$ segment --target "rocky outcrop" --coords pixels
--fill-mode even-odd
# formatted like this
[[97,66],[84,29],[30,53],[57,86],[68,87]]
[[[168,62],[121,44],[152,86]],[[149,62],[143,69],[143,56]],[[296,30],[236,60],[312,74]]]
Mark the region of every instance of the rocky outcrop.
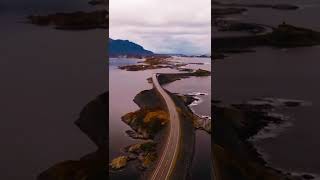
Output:
[[135,138],[141,137],[144,139],[148,139],[153,137],[158,131],[162,129],[162,127],[166,125],[169,120],[169,117],[167,112],[160,109],[140,109],[140,110],[133,112],[128,113],[121,118],[123,122],[124,122],[130,126],[139,136],[135,136]]
[[144,142],[130,145],[124,148],[124,152],[127,154],[113,159],[109,165],[112,170],[118,170],[123,168],[127,165],[127,161],[138,160],[139,164],[138,167],[140,170],[144,170],[148,168],[156,161],[157,157],[156,147],[157,143],[156,144],[153,140],[149,140]]
[[219,16],[217,17],[227,15],[240,14],[247,11],[247,9],[243,8],[213,8],[212,11],[212,15],[215,16]]
[[[131,160],[138,160],[139,164],[138,168],[142,170],[146,170],[143,176],[149,173],[150,167],[153,166],[158,157],[157,152],[159,152],[164,144],[164,133],[167,132],[165,128],[169,121],[169,116],[166,110],[166,106],[161,98],[157,93],[155,89],[141,91],[134,99],[134,102],[138,105],[140,109],[134,112],[128,113],[122,117],[122,120],[132,128],[131,134],[134,138],[147,139],[147,141],[129,146],[124,149],[125,156],[126,156]],[[181,123],[181,130],[184,135],[181,141],[181,146],[179,154],[179,162],[177,162],[177,169],[173,176],[179,179],[185,179],[190,171],[191,163],[193,158],[195,131],[193,124],[193,112],[186,106],[194,101],[194,97],[190,95],[182,96],[168,92],[175,102],[177,106],[177,109],[182,120]]]
[[198,69],[192,72],[184,73],[177,73],[165,74],[161,74],[158,76],[158,80],[160,84],[166,84],[179,80],[191,77],[203,77],[210,76],[211,74],[211,72],[206,70],[200,69]]
[[216,1],[212,1],[212,5],[218,6],[229,7],[239,7],[256,8],[268,8],[280,10],[297,10],[299,7],[295,5],[287,4],[252,4],[246,3],[248,4],[242,3],[232,3]]
[[94,6],[97,5],[107,5],[107,0],[91,0],[87,3]]
[[108,144],[108,124],[107,113],[106,109],[108,109],[107,102],[108,100],[107,93],[104,93],[86,105],[81,112],[79,119],[75,123],[94,143],[98,146],[98,150],[85,156],[78,160],[69,160],[58,163],[39,174],[37,178],[39,180],[102,180],[108,178],[108,170],[107,166],[108,158],[107,152]]
[[156,145],[157,143],[153,142],[155,141],[149,140],[148,141],[141,143],[130,145],[125,148],[126,152],[138,155],[142,153],[146,153],[155,151],[156,149]]
[[141,163],[141,168],[139,168],[143,170],[148,168],[152,166],[153,164],[157,159],[157,155],[154,151],[153,153],[148,153],[144,155],[140,156],[139,155],[139,159]]
[[136,144],[131,145],[125,148],[126,152],[131,154],[129,156],[134,159],[138,159],[140,163],[139,168],[139,169],[144,170],[148,168],[155,162],[157,158],[156,147],[156,145],[158,144],[151,140],[148,140],[148,141]]
[[255,34],[262,33],[266,31],[266,27],[263,26],[263,25],[252,23],[248,23],[240,22],[233,20],[216,19],[214,22],[214,26],[217,27],[217,30],[222,31],[232,31],[247,32]]
[[279,124],[283,123],[286,119],[281,116],[274,116],[271,112],[278,108],[289,108],[291,107],[286,105],[286,102],[297,102],[299,101],[282,100],[271,98],[258,98],[245,103],[230,105],[232,106],[227,105],[212,103],[212,111],[214,115],[213,128],[213,142],[212,146],[214,157],[215,170],[219,172],[220,179],[229,180],[239,179],[252,180],[260,179],[267,180],[303,180],[304,176],[298,176],[285,173],[267,166],[265,161],[257,151],[249,139],[251,138],[270,123]]
[[67,160],[56,164],[44,171],[39,174],[37,178],[39,180],[58,180],[56,179],[63,180],[103,180],[107,178],[108,174],[108,166],[107,161],[108,163],[108,158],[107,151],[103,150],[99,150],[87,155],[78,160]]
[[130,71],[139,71],[151,69],[169,68],[173,68],[173,63],[168,60],[169,56],[148,56],[150,57],[146,57],[144,61],[137,62],[140,64],[129,65],[119,66],[119,69]]
[[134,112],[130,112],[121,117],[122,121],[130,126],[133,129],[126,132],[130,137],[137,139],[148,139],[152,138],[168,123],[169,119],[168,113],[166,112],[165,107],[160,97],[156,93],[154,89],[150,90],[146,90],[141,92],[135,96],[134,101],[139,107],[140,109]]
[[111,168],[117,170],[122,168],[126,166],[127,164],[127,162],[129,158],[126,156],[120,156],[112,160],[110,164],[109,165]]
[[107,93],[104,93],[86,105],[81,112],[79,117],[75,122],[75,123],[81,130],[83,132],[101,149],[106,149],[108,146],[108,117],[107,113],[108,105],[108,97]]
[[235,37],[224,37],[216,38],[212,39],[213,43],[212,48],[217,52],[222,53],[231,49],[245,49],[262,46],[267,46],[283,48],[298,47],[320,45],[320,32],[318,32],[308,29],[297,27],[283,23],[278,26],[279,27],[274,28],[272,32],[260,35],[256,35]]
[[119,69],[129,71],[140,71],[154,69],[169,68],[170,68],[170,66],[164,65],[148,65],[139,64],[135,65],[129,65],[119,66]]
[[284,23],[275,28],[274,31],[270,34],[268,35],[268,39],[269,43],[275,46],[286,47],[291,47],[308,46],[319,45],[320,43],[320,33],[309,29],[297,27]]
[[152,90],[146,90],[142,91],[135,96],[133,100],[139,107],[141,109],[160,109],[164,110],[166,106],[165,105],[161,98],[157,93],[155,89],[150,89]]
[[202,117],[195,115],[193,121],[194,127],[197,129],[203,130],[210,134],[211,134],[211,118],[207,117]]

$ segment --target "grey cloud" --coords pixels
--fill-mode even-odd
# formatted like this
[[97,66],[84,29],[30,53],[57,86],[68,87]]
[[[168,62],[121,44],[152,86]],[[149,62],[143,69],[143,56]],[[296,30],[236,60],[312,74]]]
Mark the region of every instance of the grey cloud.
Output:
[[116,0],[114,1],[110,1],[110,37],[118,39],[128,39],[134,41],[155,52],[162,53],[178,53],[193,54],[210,53],[211,45],[211,0],[155,0]]

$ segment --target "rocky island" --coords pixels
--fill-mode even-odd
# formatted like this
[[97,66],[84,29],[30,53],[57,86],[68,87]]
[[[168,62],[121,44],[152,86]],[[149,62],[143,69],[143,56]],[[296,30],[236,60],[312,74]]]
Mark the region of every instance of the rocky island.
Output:
[[144,57],[144,61],[139,61],[138,64],[128,65],[119,66],[118,68],[122,70],[131,71],[141,71],[145,70],[156,69],[167,68],[176,69],[180,71],[185,71],[190,73],[178,74],[180,75],[175,75],[176,77],[180,76],[180,80],[184,75],[184,77],[197,76],[209,76],[210,72],[200,69],[199,69],[195,71],[191,69],[186,68],[182,68],[185,66],[189,64],[203,65],[203,63],[192,63],[176,62],[171,60],[174,59],[170,56],[164,55],[154,55],[150,56],[146,56]]
[[91,0],[87,3],[94,6],[99,5],[107,5],[108,1],[107,3],[107,0]]
[[179,80],[191,77],[201,77],[210,76],[211,74],[211,72],[206,70],[200,69],[196,69],[198,70],[192,70],[192,72],[184,73],[178,73],[164,74],[160,74],[158,77],[160,85],[161,84],[166,84]]
[[[306,173],[300,173],[302,174],[287,172],[272,167],[265,158],[265,154],[260,150],[255,142],[269,136],[275,137],[274,127],[281,128],[289,126],[291,117],[284,113],[292,109],[307,106],[309,103],[305,101],[262,97],[264,98],[255,98],[239,103],[230,104],[219,100],[212,100],[212,112],[214,116],[212,135],[213,141],[212,145],[214,170],[218,179],[229,180],[239,179],[250,180],[262,179],[260,180],[304,180],[315,179],[314,175]],[[213,21],[213,25],[216,31],[222,33],[231,31],[230,35],[212,37],[213,44],[212,45],[213,52],[217,56],[213,59],[222,59],[234,53],[255,52],[251,49],[258,47],[289,48],[320,45],[320,33],[311,29],[296,26],[284,22],[275,27],[262,24],[229,19],[227,15],[240,14],[251,9],[262,8],[268,8],[276,10],[296,10],[300,7],[294,5],[282,4],[271,5],[265,4],[252,4],[230,3],[215,1],[212,3],[223,12],[215,14]],[[229,8],[235,8],[232,12]],[[244,86],[239,87],[244,88]]]
[[[146,142],[132,145],[125,148],[124,155],[116,158],[110,163],[110,167],[114,170],[125,167],[116,165],[120,157],[126,157],[126,162],[133,160],[139,160],[139,169],[144,170],[148,170],[144,173],[148,174],[152,168],[153,162],[157,160],[157,152],[162,149],[163,143],[163,137],[168,130],[167,126],[169,119],[167,111],[164,105],[154,89],[149,90],[145,90],[136,95],[133,101],[138,105],[140,109],[134,112],[130,112],[121,117],[123,121],[133,129],[126,132],[129,136],[135,139],[141,139]],[[183,172],[178,172],[179,176],[183,175],[187,175],[187,169],[191,168],[187,165],[191,163],[193,151],[190,147],[194,147],[193,143],[194,135],[195,129],[200,129],[211,133],[211,121],[197,116],[189,109],[188,105],[192,103],[195,99],[192,95],[180,95],[167,92],[171,95],[178,107],[180,115],[183,120],[183,131],[185,131],[185,138],[181,139],[184,141],[183,146],[189,147],[181,150],[184,155],[179,166],[182,168]],[[139,149],[145,143],[151,143],[152,147],[148,148],[149,150]],[[183,161],[188,161],[189,163],[183,163]],[[144,162],[148,160],[148,163]]]
[[106,10],[98,10],[91,12],[87,12],[81,11],[69,13],[58,13],[46,15],[32,15],[28,16],[28,19],[30,23],[41,26],[47,26],[51,25],[55,27],[56,29],[65,30],[79,30],[100,29],[100,28],[104,29],[108,28],[108,23],[106,17],[107,19],[108,11]]
[[304,106],[305,102],[294,100],[282,100],[271,98],[258,98],[250,101],[238,104],[233,104],[229,105],[217,101],[212,103],[212,110],[215,115],[215,120],[213,124],[213,148],[215,168],[219,172],[219,176],[223,179],[229,180],[238,179],[246,179],[253,180],[258,179],[271,180],[275,179],[280,180],[302,180],[313,179],[312,175],[306,174],[300,175],[296,175],[280,171],[267,166],[265,161],[252,143],[252,138],[270,124],[275,124],[280,125],[286,122],[286,116],[274,113],[274,110],[281,108],[288,108]]
[[320,33],[309,29],[297,27],[284,23],[277,26],[279,27],[273,28],[272,32],[260,35],[245,36],[235,37],[230,37],[212,38],[214,42],[213,47],[217,53],[225,53],[233,49],[237,49],[241,52],[246,52],[248,48],[267,46],[282,48],[288,48],[308,46],[314,46],[320,44]]
[[[86,105],[81,112],[79,117],[75,123],[97,146],[97,150],[84,156],[78,160],[68,160],[60,162],[45,170],[38,175],[37,179],[40,180],[57,180],[55,179],[68,180],[72,179],[77,180],[89,179],[102,180],[108,178],[108,141],[108,123],[106,120],[108,117],[106,109],[108,108],[108,93],[103,93],[93,100]],[[124,159],[120,160],[123,161]]]
[[281,48],[285,48],[320,45],[320,32],[314,31],[310,29],[298,27],[284,22],[276,27],[269,26],[261,24],[244,22],[240,22],[236,20],[228,20],[227,15],[240,14],[247,11],[247,8],[269,8],[281,10],[297,10],[299,6],[284,4],[269,5],[267,4],[250,4],[228,3],[217,1],[212,2],[216,7],[212,10],[213,22],[213,26],[218,32],[222,32],[226,31],[231,32],[243,32],[250,33],[240,36],[224,36],[222,37],[216,36],[212,38],[213,43],[211,48],[215,49],[214,59],[222,59],[229,53],[240,53],[253,51],[250,48],[266,46]]
[[287,4],[252,4],[246,3],[248,4],[242,3],[227,3],[219,1],[211,1],[212,5],[218,6],[229,7],[239,7],[256,8],[270,8],[280,10],[297,10],[299,7],[295,5]]
[[169,68],[174,68],[174,63],[170,62],[169,59],[171,57],[167,56],[160,55],[156,56],[146,56],[144,61],[137,62],[140,64],[129,65],[119,66],[119,69],[130,71],[139,71],[151,69]]

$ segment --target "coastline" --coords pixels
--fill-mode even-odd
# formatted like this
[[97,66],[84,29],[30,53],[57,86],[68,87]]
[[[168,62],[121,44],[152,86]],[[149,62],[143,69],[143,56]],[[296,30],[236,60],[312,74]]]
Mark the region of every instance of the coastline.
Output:
[[[308,90],[308,88],[315,89],[317,85],[311,85],[319,75],[312,70],[312,66],[317,66],[317,50],[319,45],[305,44],[301,47],[288,44],[285,46],[274,46],[269,44],[265,44],[261,46],[256,46],[256,39],[252,37],[252,44],[245,42],[248,37],[238,37],[246,43],[244,44],[230,46],[227,44],[238,38],[228,37],[222,37],[219,39],[226,39],[226,48],[222,47],[221,50],[225,51],[224,56],[215,62],[215,73],[216,78],[215,82],[217,85],[215,98],[223,101],[227,104],[249,100],[258,97],[274,97],[307,100],[312,100],[312,106],[301,107],[296,107],[296,109],[280,111],[279,113],[289,113],[289,118],[282,123],[264,125],[257,136],[259,140],[250,142],[255,146],[256,152],[263,160],[261,164],[265,163],[265,167],[272,168],[276,171],[282,171],[279,173],[291,175],[295,178],[299,175],[301,179],[317,178],[318,166],[315,164],[310,167],[313,160],[317,153],[313,148],[318,149],[316,142],[318,137],[317,130],[312,126],[318,124],[312,119],[316,118],[317,107],[316,103],[320,100],[313,90]],[[291,11],[279,11],[262,8],[250,7],[242,7],[248,10],[243,13],[239,12],[237,16],[233,15],[226,15],[226,20],[229,17],[234,17],[235,21],[248,23],[263,22],[269,25],[278,25],[282,21],[286,21],[293,25],[301,27],[306,27],[310,30],[319,31],[318,27],[319,24],[311,21],[306,22],[312,18],[312,13],[319,8],[306,8],[301,5],[298,9]],[[307,147],[312,150],[312,154],[308,155],[302,156]],[[311,11],[299,19],[297,14],[308,11],[307,9]],[[300,135],[310,141],[309,143],[299,140]],[[268,13],[270,18],[263,17],[263,13]],[[223,75],[223,71],[232,72],[227,75]],[[248,30],[238,34],[246,35]],[[282,19],[280,19],[274,14],[281,15]],[[312,3],[308,1],[299,3]],[[306,172],[297,174],[293,172]],[[251,33],[251,37],[257,36]],[[234,31],[235,35],[239,31]],[[254,48],[251,53],[250,48]],[[239,154],[234,159],[238,158]],[[288,38],[286,41],[290,42]]]
[[[188,169],[191,168],[191,162],[193,158],[193,155],[190,155],[190,153],[193,154],[193,151],[189,151],[191,152],[181,152],[181,154],[189,154],[185,156],[180,156],[182,157],[186,157],[182,159],[184,159],[190,163],[180,163],[180,165],[177,165],[180,167],[176,174],[177,176],[181,176],[183,174],[187,175],[187,173],[182,173],[184,172],[188,172],[187,168]],[[193,134],[194,132],[195,130],[191,120],[186,120],[185,122],[190,125],[185,126],[190,128],[188,129],[190,130],[185,130],[184,136],[186,137],[186,135],[189,136]],[[192,97],[192,95],[188,95],[181,99],[188,100],[186,101],[189,105],[190,104],[196,99],[194,99]],[[176,98],[177,95],[172,95],[172,97],[175,97],[177,103],[181,105],[180,107],[182,108],[186,108],[187,111],[192,112],[191,109],[190,109],[184,105],[182,106],[180,101],[182,101]],[[148,175],[147,174],[151,172],[152,168],[147,168],[146,171],[145,169],[141,178],[143,179],[144,178]],[[113,66],[114,70],[121,72],[126,72],[135,73],[135,71],[131,71],[118,69],[114,67]],[[181,143],[185,145],[191,143],[190,147],[194,147],[194,142],[190,142],[188,139],[188,143],[186,140],[186,143]],[[161,133],[160,131],[159,137],[163,136],[165,134],[165,130]],[[136,64],[140,65],[138,64],[139,60],[137,59],[133,65]],[[162,143],[159,140],[158,145],[159,145],[158,150]],[[137,99],[135,97],[133,101],[137,103]],[[199,66],[196,64],[190,63],[193,65],[191,66]],[[144,72],[144,70],[141,70],[137,72],[139,73],[140,72]],[[189,63],[182,63],[183,65],[187,65]],[[152,105],[146,101],[142,103],[146,103],[148,104]],[[169,61],[175,62],[174,58],[172,61],[172,59]],[[194,138],[186,138],[189,139],[193,139],[195,138],[194,135],[193,136]],[[122,65],[122,64],[119,60],[120,66]],[[147,106],[142,106],[145,108],[147,108]],[[118,60],[114,59],[115,62],[118,62],[116,61]],[[176,65],[172,67],[175,68],[176,68],[176,66]],[[188,158],[192,158],[190,159],[188,161]],[[187,148],[182,148],[185,149],[189,149]],[[193,100],[192,100],[190,99],[191,97]],[[177,67],[181,67],[179,66],[177,66]],[[186,122],[190,121],[189,122],[189,123]],[[160,135],[160,134],[164,134],[162,135]],[[184,165],[187,164],[187,166]],[[190,75],[192,74],[187,74]],[[187,97],[189,98],[184,98]]]
[[[266,103],[256,105],[248,103],[235,104],[231,105],[225,105],[220,103],[218,104],[213,104],[213,110],[215,115],[214,130],[214,141],[213,148],[218,160],[217,161],[222,178],[231,179],[235,178],[235,177],[247,179],[254,179],[254,177],[258,176],[262,179],[291,179],[298,180],[311,179],[315,178],[312,174],[304,173],[300,174],[300,175],[284,171],[268,166],[267,162],[263,155],[250,139],[260,132],[271,123],[278,125],[276,126],[283,124],[286,120],[279,116],[270,116],[269,112],[282,107],[272,106]],[[292,108],[289,106],[285,105],[285,108]],[[227,174],[232,172],[233,176]]]

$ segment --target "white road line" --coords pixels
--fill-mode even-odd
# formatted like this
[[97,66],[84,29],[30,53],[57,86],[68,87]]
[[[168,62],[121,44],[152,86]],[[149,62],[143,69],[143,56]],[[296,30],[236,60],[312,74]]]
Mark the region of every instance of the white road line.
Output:
[[[163,89],[160,85],[157,79],[158,74],[153,74],[152,78],[154,86],[154,87],[160,94],[163,98],[166,103],[170,119],[170,131],[164,151],[163,155],[161,157],[160,161],[159,161],[155,170],[151,178],[151,180],[167,180],[171,174],[174,165],[177,160],[177,153],[179,148],[180,134],[180,122],[178,112],[177,112],[175,104],[171,98]],[[172,158],[169,151],[169,147],[174,147],[173,157]],[[178,123],[178,127],[174,129],[174,123]],[[168,167],[170,168],[166,171],[167,166]],[[174,143],[174,141],[175,140],[178,142]],[[169,163],[169,166],[166,165]],[[165,177],[163,178],[164,173]]]

